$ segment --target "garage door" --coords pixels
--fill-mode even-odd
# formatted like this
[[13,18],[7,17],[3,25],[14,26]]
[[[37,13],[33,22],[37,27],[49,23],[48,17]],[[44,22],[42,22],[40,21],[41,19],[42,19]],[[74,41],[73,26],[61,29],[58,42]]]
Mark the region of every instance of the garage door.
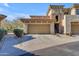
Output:
[[41,34],[50,33],[50,25],[48,24],[29,24],[28,27],[28,33],[32,34],[36,33],[34,34],[39,34],[40,33]]
[[72,22],[71,24],[71,28],[72,34],[79,34],[79,22]]

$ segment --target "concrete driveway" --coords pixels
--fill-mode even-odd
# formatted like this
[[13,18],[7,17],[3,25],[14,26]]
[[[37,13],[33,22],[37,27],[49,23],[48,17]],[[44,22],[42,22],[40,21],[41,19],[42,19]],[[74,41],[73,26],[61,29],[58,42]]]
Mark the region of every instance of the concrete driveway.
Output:
[[24,42],[20,44],[15,45],[13,46],[22,50],[30,52],[36,55],[47,56],[77,56],[78,55],[79,57],[79,35],[69,36],[57,34],[58,35],[43,35],[35,34],[37,35],[33,34],[35,35],[31,34],[33,35],[29,34],[35,39],[25,42]]
[[47,56],[79,56],[79,35],[69,36],[57,34],[58,35],[47,35],[43,34],[45,35],[41,34],[33,34],[25,35],[21,38],[17,38],[15,35],[11,34],[7,35],[2,39],[4,39],[2,48],[0,48],[0,56],[19,56],[17,55],[24,56],[32,56],[36,55]]

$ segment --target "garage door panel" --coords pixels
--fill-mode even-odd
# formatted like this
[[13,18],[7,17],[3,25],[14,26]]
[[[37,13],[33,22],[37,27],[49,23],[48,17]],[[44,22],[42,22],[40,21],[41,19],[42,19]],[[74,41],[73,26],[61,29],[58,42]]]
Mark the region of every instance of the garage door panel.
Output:
[[28,33],[35,34],[33,33],[37,34],[41,33],[39,34],[44,33],[42,34],[46,33],[50,33],[50,25],[48,24],[29,24],[28,29]]
[[71,24],[71,28],[72,34],[79,34],[79,22],[72,22]]

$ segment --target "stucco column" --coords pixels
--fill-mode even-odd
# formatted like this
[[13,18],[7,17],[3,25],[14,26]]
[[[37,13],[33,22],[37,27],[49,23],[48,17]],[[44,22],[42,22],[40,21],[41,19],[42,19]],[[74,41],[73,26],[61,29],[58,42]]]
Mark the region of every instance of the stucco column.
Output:
[[70,18],[72,17],[65,15],[64,18],[64,34],[71,34],[71,24],[70,20],[72,20]]
[[76,8],[72,8],[71,11],[71,15],[76,15]]
[[50,25],[50,33],[52,34],[56,33],[54,31],[54,24],[53,21]]
[[66,26],[67,28],[66,23],[66,16],[64,16],[63,24],[64,26],[64,33],[65,35],[67,33]]
[[23,27],[24,25],[24,33],[28,33],[28,24],[24,23]]

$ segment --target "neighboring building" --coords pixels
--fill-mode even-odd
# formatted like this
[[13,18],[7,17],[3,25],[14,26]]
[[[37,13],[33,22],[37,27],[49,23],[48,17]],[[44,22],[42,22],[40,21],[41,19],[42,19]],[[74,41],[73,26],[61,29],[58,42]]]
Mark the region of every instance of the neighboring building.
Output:
[[1,26],[1,21],[7,17],[8,16],[6,16],[2,14],[0,14],[0,28]]
[[30,18],[26,18],[28,19],[24,18],[20,19],[24,24],[24,29],[25,33],[34,34],[32,33],[40,34],[38,33],[42,34],[40,33],[46,34],[50,34],[48,33],[53,34],[57,33],[72,34],[79,34],[79,4],[72,4],[74,5],[70,8],[64,8],[64,6],[62,5],[51,5],[48,7],[48,11],[46,16],[30,16]]

